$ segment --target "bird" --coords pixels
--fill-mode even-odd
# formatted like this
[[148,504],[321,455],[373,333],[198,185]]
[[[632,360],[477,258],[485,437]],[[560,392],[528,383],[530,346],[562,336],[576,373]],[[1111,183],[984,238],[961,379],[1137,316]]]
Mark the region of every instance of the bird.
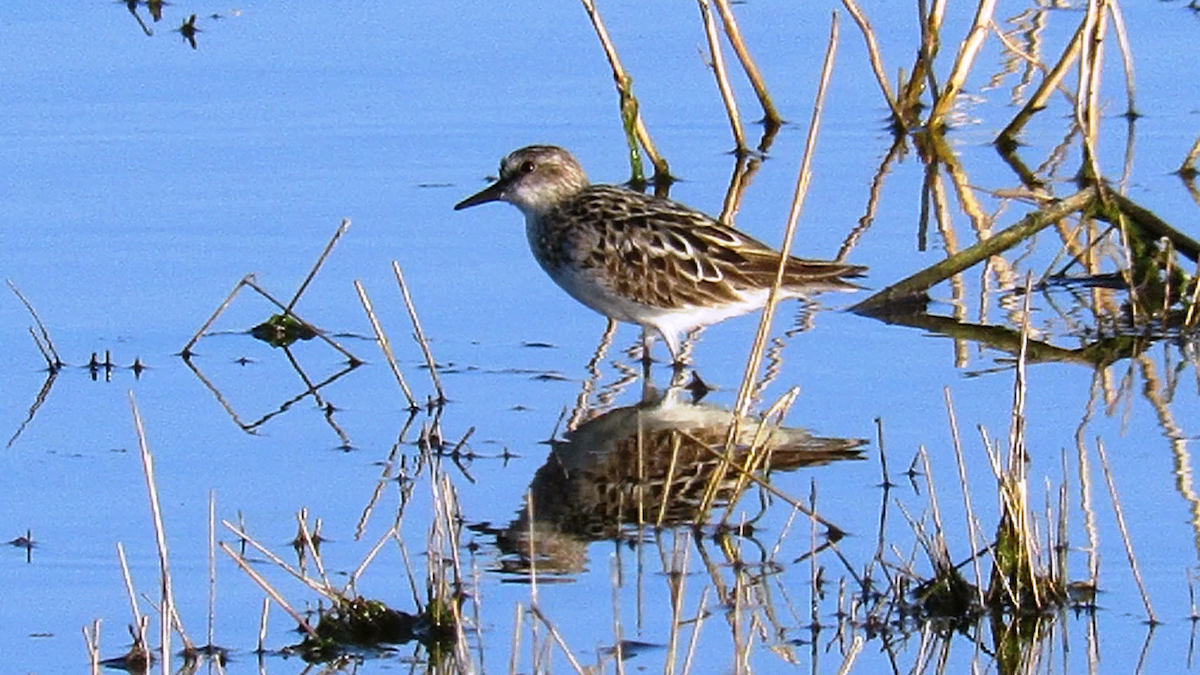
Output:
[[[682,368],[680,334],[758,309],[766,304],[782,255],[769,246],[697,210],[671,200],[614,185],[592,184],[575,156],[563,148],[550,145],[533,145],[514,150],[500,161],[498,180],[453,206],[456,211],[498,200],[512,204],[524,214],[528,243],[541,268],[574,299],[606,317],[643,328],[643,359],[649,364],[651,344],[656,333],[665,341],[674,366]],[[867,267],[848,263],[788,257],[781,289],[781,298],[804,297],[820,291],[851,291],[860,288],[849,280],[863,276]]]

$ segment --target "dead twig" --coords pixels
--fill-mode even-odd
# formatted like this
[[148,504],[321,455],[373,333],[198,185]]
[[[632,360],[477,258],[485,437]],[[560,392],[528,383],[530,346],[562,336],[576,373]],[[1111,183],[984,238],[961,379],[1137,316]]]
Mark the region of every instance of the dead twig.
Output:
[[[771,98],[764,81],[745,43],[731,8],[729,0],[713,0],[722,21],[726,35],[738,58],[749,80],[764,111],[764,118],[763,122],[769,134],[771,129],[778,129],[784,121],[776,109]],[[764,147],[759,149],[765,151]]]
[[943,89],[933,107],[928,124],[935,129],[945,128],[945,117],[952,107],[963,85],[976,57],[986,38],[997,0],[981,0],[977,8],[973,25],[966,38],[961,44],[953,67]]
[[401,371],[391,348],[391,344],[378,319],[365,289],[359,281],[355,279],[354,284],[356,291],[371,324],[381,349],[403,393],[409,404],[409,410],[415,411],[420,409]]
[[344,217],[339,226],[316,261],[313,267],[293,296],[286,308],[289,312],[295,306],[303,293],[316,275],[333,248],[348,229],[351,224],[350,219]]
[[7,285],[23,304],[34,320],[41,337],[41,341],[38,340],[38,334],[31,332],[43,356],[47,362],[48,368],[51,372],[56,372],[64,366],[54,346],[47,329],[30,302],[22,293],[12,280],[6,280]]
[[698,0],[700,11],[711,56],[711,65],[717,81],[719,91],[727,113],[736,145],[735,151],[738,156],[742,156],[747,152],[740,115],[728,78],[719,38],[708,0]]
[[[172,652],[170,647],[172,618],[174,611],[174,602],[171,579],[169,556],[155,474],[153,458],[147,441],[144,428],[133,392],[131,390],[128,395],[141,457],[151,511],[159,562],[160,582],[160,628],[161,650],[164,675],[170,673],[170,660]],[[180,633],[186,641],[186,636],[180,625]]]
[[440,406],[447,402],[440,380],[436,363],[429,346],[428,340],[422,328],[413,302],[399,265],[396,261],[392,261],[392,268],[400,289],[407,310],[414,329],[415,336],[424,356],[438,397],[437,401]]
[[1151,602],[1140,574],[1140,570],[1133,549],[1123,512],[1108,461],[1102,439],[1097,439],[1097,449],[1119,529],[1122,539],[1130,568],[1147,612],[1147,620],[1151,627],[1159,623],[1152,607]]

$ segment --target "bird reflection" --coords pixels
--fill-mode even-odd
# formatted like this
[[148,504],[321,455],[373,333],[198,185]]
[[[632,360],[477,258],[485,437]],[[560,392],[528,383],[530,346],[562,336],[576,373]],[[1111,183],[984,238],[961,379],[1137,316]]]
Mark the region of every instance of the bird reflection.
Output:
[[162,18],[163,7],[171,4],[161,0],[147,0],[145,2],[154,22],[159,22]]
[[[612,410],[581,424],[559,440],[551,441],[552,451],[528,488],[527,501],[507,528],[495,532],[503,571],[526,575],[534,563],[539,574],[573,574],[587,569],[587,544],[603,539],[622,540],[637,523],[667,527],[692,525],[706,488],[721,465],[720,457],[734,413],[714,405],[679,402],[670,393],[658,399]],[[863,439],[817,437],[800,428],[776,427],[765,434],[771,472],[787,471],[862,457]],[[744,462],[762,421],[753,417],[744,422],[734,444],[733,459]],[[717,484],[716,504],[727,503],[733,495],[738,472],[728,470]]]
[[123,3],[129,12],[137,21],[146,36],[154,35],[152,29],[147,26],[137,11],[137,9],[140,3],[140,0],[125,0]]

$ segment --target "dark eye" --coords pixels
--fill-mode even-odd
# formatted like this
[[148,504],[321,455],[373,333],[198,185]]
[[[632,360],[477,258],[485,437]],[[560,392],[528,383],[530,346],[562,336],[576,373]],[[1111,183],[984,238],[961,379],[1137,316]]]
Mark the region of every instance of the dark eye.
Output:
[[533,172],[535,168],[534,162],[528,160],[520,164],[519,171],[524,174],[528,174]]

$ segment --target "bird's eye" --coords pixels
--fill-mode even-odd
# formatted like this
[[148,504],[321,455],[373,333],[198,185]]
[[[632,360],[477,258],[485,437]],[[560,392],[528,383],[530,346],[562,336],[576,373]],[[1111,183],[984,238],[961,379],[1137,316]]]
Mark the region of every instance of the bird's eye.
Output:
[[521,173],[526,174],[532,173],[535,169],[535,165],[533,161],[527,160],[520,165],[519,169]]

